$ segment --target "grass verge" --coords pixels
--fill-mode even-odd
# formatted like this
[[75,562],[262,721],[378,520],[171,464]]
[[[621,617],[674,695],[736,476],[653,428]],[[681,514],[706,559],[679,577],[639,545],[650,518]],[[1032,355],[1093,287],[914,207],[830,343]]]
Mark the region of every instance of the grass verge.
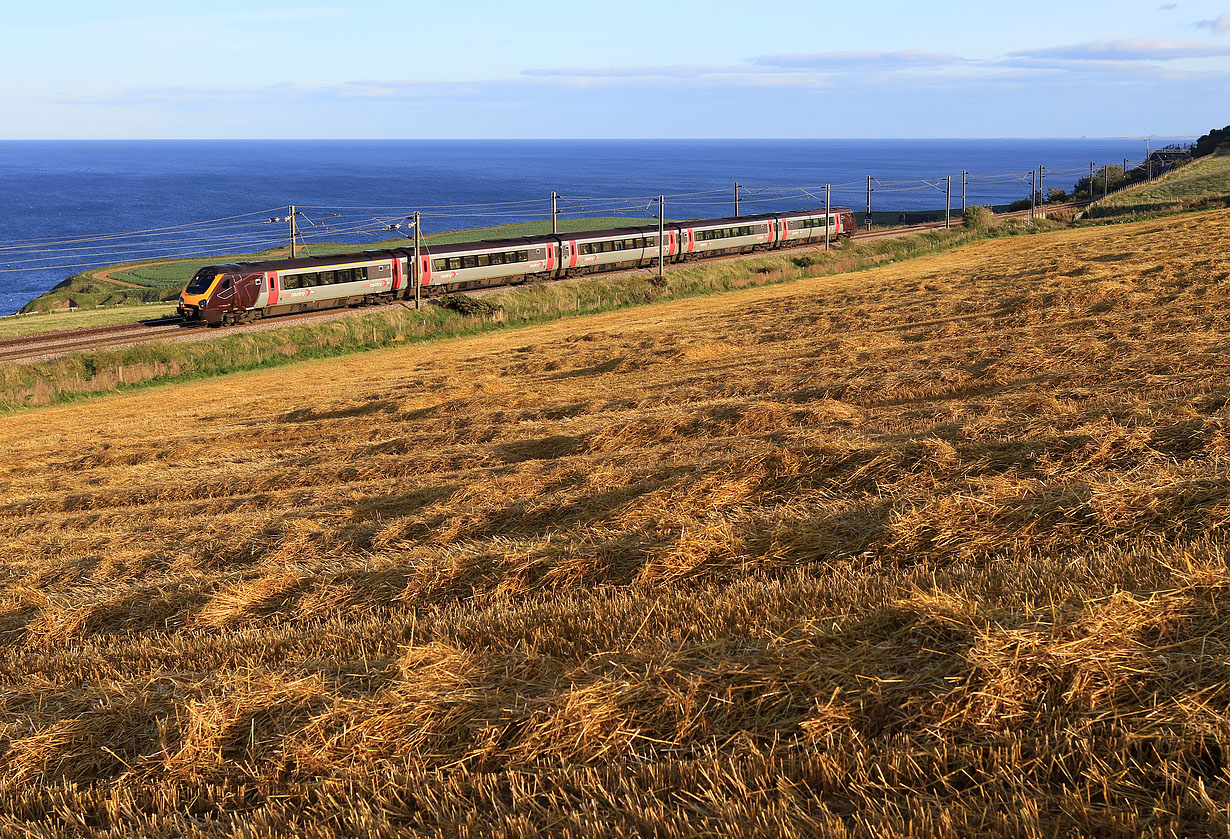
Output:
[[175,314],[174,307],[159,303],[67,312],[42,312],[0,317],[0,339],[13,338],[42,333],[128,323],[170,316]]

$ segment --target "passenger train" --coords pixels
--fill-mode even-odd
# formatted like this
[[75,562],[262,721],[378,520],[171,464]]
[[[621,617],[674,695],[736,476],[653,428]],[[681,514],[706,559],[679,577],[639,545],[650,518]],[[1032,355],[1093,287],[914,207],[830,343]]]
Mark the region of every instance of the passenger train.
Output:
[[[442,245],[421,245],[419,273],[422,294],[569,277],[605,271],[653,267],[661,257],[669,264],[729,254],[758,252],[822,242],[827,231],[833,238],[850,236],[857,230],[852,210],[833,207],[827,215],[823,209],[665,224],[661,243],[658,227],[633,227]],[[250,321],[256,318],[345,306],[357,306],[413,298],[413,249],[390,249],[292,259],[213,265],[198,270],[180,295],[178,311],[183,318],[218,326]]]

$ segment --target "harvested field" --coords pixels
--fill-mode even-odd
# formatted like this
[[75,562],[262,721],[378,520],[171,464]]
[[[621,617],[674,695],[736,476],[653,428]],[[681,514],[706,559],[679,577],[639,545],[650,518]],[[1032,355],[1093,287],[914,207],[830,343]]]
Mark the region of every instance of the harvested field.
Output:
[[583,836],[1225,836],[1230,829],[1230,600],[1230,408],[1230,213],[1223,212],[993,241],[895,266],[212,380],[5,417],[0,472],[0,766],[0,836]]

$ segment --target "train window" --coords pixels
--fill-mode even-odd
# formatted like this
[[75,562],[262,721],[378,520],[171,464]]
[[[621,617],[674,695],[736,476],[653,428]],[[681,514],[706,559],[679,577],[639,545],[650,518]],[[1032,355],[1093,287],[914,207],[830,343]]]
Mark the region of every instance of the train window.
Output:
[[335,271],[325,271],[319,273],[317,283],[319,285],[332,285],[335,281]]
[[490,256],[487,254],[480,254],[475,257],[476,263],[476,267],[487,267],[490,263]]
[[[526,250],[518,251],[516,255],[516,261],[521,262],[528,262],[530,258],[530,253]],[[542,254],[542,249],[538,249],[538,255],[541,256]]]
[[446,270],[448,261],[447,258],[440,258],[431,261],[433,262],[431,263],[433,270],[438,271]]
[[352,269],[342,269],[335,272],[335,278],[334,283],[339,284],[348,283],[352,281]]
[[462,268],[468,269],[477,267],[477,258],[474,256],[466,256],[461,258],[462,260]]

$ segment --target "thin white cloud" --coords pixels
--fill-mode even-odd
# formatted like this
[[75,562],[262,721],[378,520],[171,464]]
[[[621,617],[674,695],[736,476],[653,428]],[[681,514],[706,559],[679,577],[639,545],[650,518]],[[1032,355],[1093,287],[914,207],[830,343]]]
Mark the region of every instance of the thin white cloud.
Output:
[[752,59],[754,65],[771,68],[839,70],[872,68],[884,70],[889,69],[945,66],[966,62],[956,55],[915,51],[878,52],[874,51],[842,51],[805,54],[790,54],[762,56]]
[[1221,33],[1230,31],[1230,13],[1224,13],[1214,19],[1197,21],[1194,25],[1198,28],[1206,28],[1211,30],[1215,33]]
[[1190,58],[1200,58],[1230,56],[1230,46],[1219,46],[1182,42],[1131,39],[1127,40],[1106,40],[1081,44],[1012,52],[1007,55],[1015,59],[1054,59],[1066,61],[1095,61],[1099,62],[1116,61],[1136,62],[1141,61],[1167,61]]
[[781,72],[777,70],[756,68],[745,64],[727,65],[699,65],[680,64],[674,65],[622,66],[595,68],[573,68],[529,69],[522,71],[522,76],[539,77],[596,78],[666,78],[683,79],[710,76]]
[[1165,63],[1182,59],[1230,57],[1230,46],[1147,40],[1121,40],[1017,51],[997,59],[972,59],[946,53],[856,51],[767,55],[729,64],[689,64],[614,66],[589,68],[531,68],[512,78],[464,81],[385,79],[360,79],[320,85],[285,83],[247,87],[143,87],[94,96],[67,95],[58,100],[65,105],[140,105],[187,108],[195,104],[306,101],[402,101],[409,102],[474,101],[516,102],[545,93],[583,90],[672,92],[687,91],[697,93],[761,89],[839,89],[856,77],[862,87],[908,85],[919,91],[955,90],[984,85],[1042,83],[1081,78],[1119,86],[1165,80],[1223,78],[1227,75],[1208,66],[1202,71]]

